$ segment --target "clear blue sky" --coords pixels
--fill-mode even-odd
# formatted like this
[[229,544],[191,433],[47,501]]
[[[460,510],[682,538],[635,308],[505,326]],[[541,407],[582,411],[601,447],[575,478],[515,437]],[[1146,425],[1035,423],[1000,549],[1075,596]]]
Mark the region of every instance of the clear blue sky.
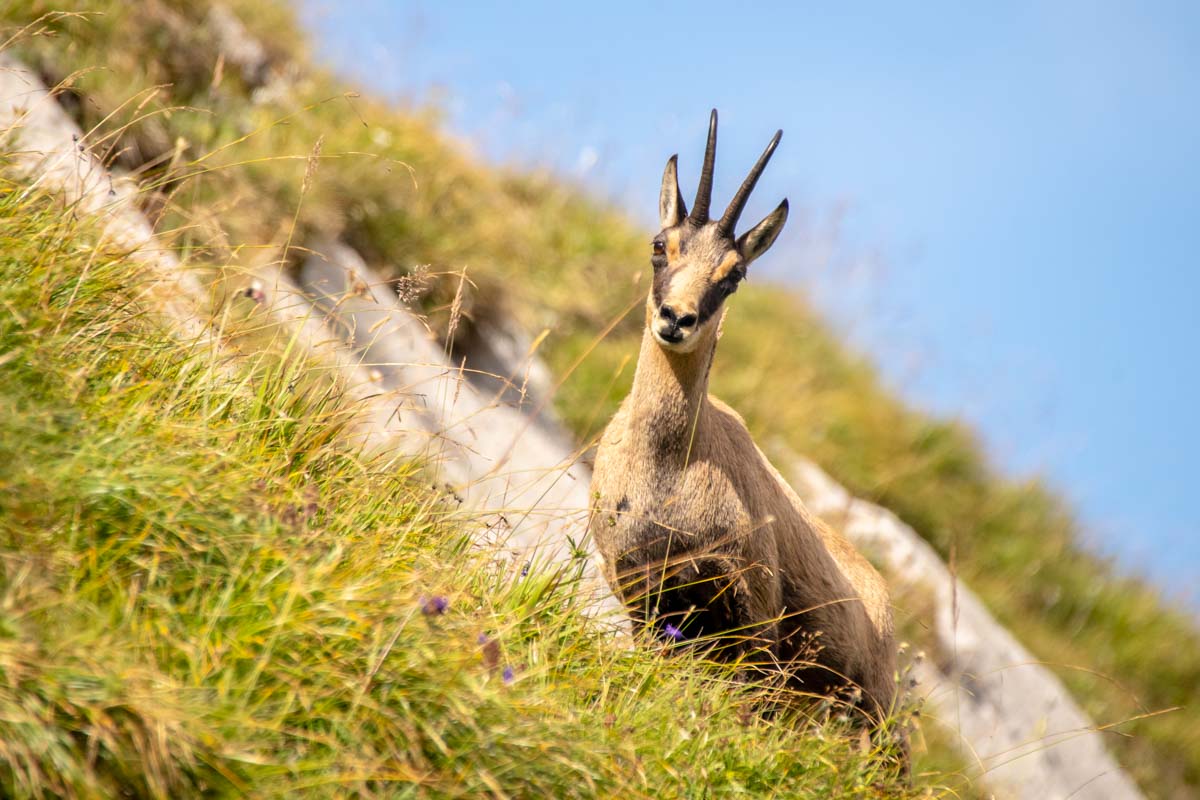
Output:
[[1194,487],[1200,441],[1197,415],[1200,267],[1200,3],[863,4],[853,8],[787,3],[726,4],[580,3],[441,4],[372,0],[350,4],[303,0],[318,55],[362,85],[404,102],[432,103],[444,110],[447,128],[474,144],[483,157],[553,168],[620,204],[651,229],[663,161],[678,150],[686,197],[694,185],[710,106],[722,112],[715,203],[724,202],[776,127],[786,135],[745,216],[762,216],[785,194],[799,210],[763,269],[804,286],[847,336],[880,365],[891,384],[917,405],[967,420],[980,430],[996,462],[1012,474],[1043,473],[1073,500],[1096,548],[1160,582],[1170,594],[1200,602],[1200,511]]

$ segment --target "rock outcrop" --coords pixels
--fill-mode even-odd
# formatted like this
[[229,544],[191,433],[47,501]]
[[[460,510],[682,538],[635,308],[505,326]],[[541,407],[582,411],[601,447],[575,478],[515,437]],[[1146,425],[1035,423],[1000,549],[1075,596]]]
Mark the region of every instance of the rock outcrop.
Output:
[[894,589],[929,595],[936,612],[930,623],[941,657],[919,661],[913,667],[917,693],[925,698],[927,711],[956,737],[964,757],[977,768],[983,781],[1004,796],[1032,800],[1065,800],[1069,798],[1135,800],[1143,795],[1103,746],[1104,736],[1075,702],[1063,684],[994,619],[970,589],[959,582],[929,544],[888,510],[856,498],[810,461],[776,447],[776,462],[809,507],[846,535],[884,569]]
[[[466,364],[455,364],[421,322],[401,304],[391,286],[373,274],[357,253],[343,243],[317,242],[299,271],[302,285],[330,326],[336,328],[381,390],[390,393],[395,424],[405,433],[405,451],[425,461],[436,481],[448,484],[469,506],[482,512],[487,522],[480,539],[518,554],[537,552],[541,558],[566,559],[576,547],[584,548],[590,472],[579,461],[580,451],[521,411],[502,400],[503,388],[490,395],[475,382],[466,379]],[[519,380],[526,365],[517,361],[495,376],[501,387]],[[601,583],[593,559],[589,559],[588,574]],[[615,601],[605,589],[604,603],[615,609]]]

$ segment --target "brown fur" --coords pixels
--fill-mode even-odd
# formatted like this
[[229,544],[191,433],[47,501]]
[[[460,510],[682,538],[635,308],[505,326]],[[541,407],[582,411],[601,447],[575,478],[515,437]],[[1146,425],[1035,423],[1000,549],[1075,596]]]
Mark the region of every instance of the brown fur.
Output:
[[[662,634],[668,622],[686,637],[715,642],[725,656],[782,667],[795,687],[824,695],[852,685],[861,688],[873,717],[893,703],[895,651],[887,590],[881,577],[847,540],[814,517],[753,441],[738,413],[706,392],[729,282],[743,275],[747,265],[770,246],[786,218],[786,203],[735,243],[711,222],[697,226],[667,192],[677,193],[673,158],[664,174],[662,208],[664,255],[657,257],[654,282],[647,301],[646,324],[633,388],[604,432],[596,458],[590,531],[605,561],[606,578],[637,620]],[[689,313],[701,317],[689,327],[673,323]]]

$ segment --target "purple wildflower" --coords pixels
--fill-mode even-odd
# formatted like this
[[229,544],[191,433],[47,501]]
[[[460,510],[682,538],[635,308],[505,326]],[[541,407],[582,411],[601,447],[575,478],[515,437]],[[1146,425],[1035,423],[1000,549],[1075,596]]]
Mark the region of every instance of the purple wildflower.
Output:
[[510,666],[506,666],[502,672],[502,678],[503,682],[507,685],[512,683],[514,679],[514,669]]
[[442,614],[447,610],[449,603],[448,599],[444,596],[437,595],[430,598],[426,598],[422,597],[419,602],[421,612],[427,616],[437,616]]
[[664,631],[667,637],[674,641],[681,641],[684,637],[683,632],[677,627],[670,623],[665,623]]

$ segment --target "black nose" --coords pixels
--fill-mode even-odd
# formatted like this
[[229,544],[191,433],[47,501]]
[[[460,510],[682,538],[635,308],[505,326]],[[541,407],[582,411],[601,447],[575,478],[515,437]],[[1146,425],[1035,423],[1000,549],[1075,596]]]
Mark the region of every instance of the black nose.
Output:
[[678,316],[675,310],[667,304],[663,304],[660,308],[659,315],[674,326],[680,328],[685,328],[693,326],[697,320],[696,315],[691,313]]

